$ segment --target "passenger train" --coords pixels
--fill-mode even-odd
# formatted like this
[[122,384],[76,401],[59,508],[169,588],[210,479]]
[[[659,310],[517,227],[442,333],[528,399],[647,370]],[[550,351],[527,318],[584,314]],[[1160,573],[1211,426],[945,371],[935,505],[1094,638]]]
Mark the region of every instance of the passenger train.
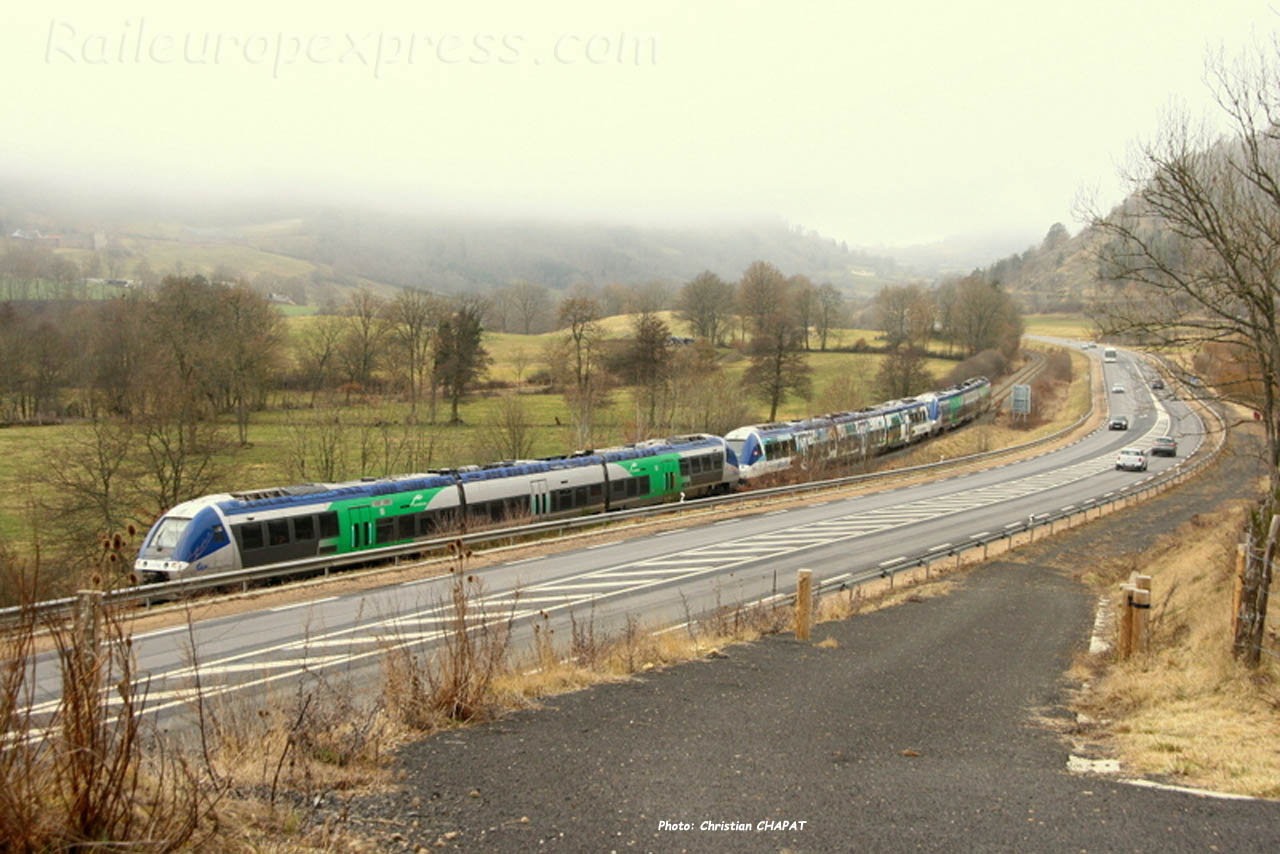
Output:
[[853,460],[901,447],[972,420],[988,405],[991,383],[979,377],[955,387],[854,412],[843,412],[796,421],[740,427],[722,437],[698,433],[544,459],[508,461],[459,469],[341,483],[320,483],[205,496],[176,505],[157,521],[144,540],[134,567],[142,582],[157,582],[199,573],[222,572],[332,555],[334,564],[354,562],[361,551],[434,539],[483,524],[550,520],[729,492],[745,482],[817,460]]

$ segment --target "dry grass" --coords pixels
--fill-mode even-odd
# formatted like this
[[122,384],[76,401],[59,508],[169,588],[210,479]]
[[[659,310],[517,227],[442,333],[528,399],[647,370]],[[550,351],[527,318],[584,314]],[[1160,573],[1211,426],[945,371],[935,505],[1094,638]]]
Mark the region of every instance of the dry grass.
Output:
[[1245,507],[1239,505],[1197,517],[1135,559],[1114,561],[1103,570],[1101,581],[1110,581],[1109,590],[1133,569],[1152,576],[1151,647],[1149,654],[1121,662],[1110,662],[1111,654],[1081,659],[1074,673],[1093,677],[1077,701],[1077,709],[1097,722],[1083,732],[1090,741],[1103,743],[1119,758],[1128,773],[1166,777],[1184,785],[1280,799],[1280,717],[1280,666],[1268,656],[1256,672],[1237,663],[1231,656],[1230,611],[1235,542],[1244,520]]

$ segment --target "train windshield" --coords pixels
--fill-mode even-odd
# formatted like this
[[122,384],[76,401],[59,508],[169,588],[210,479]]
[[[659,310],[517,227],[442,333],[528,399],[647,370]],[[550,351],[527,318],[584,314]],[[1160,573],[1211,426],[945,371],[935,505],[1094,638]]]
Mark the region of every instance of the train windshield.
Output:
[[733,439],[726,439],[726,444],[736,459],[741,459],[743,450],[745,444],[745,440]]
[[162,519],[151,539],[148,550],[154,549],[159,550],[172,550],[177,544],[183,531],[190,519],[170,516]]

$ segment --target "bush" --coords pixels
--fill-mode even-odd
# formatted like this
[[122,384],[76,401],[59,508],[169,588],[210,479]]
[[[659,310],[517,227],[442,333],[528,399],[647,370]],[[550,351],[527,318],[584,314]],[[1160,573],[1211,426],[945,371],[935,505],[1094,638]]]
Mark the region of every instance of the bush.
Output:
[[951,384],[957,384],[969,379],[981,376],[985,376],[993,381],[1009,373],[1009,360],[997,349],[988,349],[970,357],[955,367],[947,376],[947,382]]
[[1070,382],[1073,377],[1073,369],[1071,357],[1066,350],[1060,348],[1050,351],[1047,355],[1047,361],[1043,375],[1057,382]]

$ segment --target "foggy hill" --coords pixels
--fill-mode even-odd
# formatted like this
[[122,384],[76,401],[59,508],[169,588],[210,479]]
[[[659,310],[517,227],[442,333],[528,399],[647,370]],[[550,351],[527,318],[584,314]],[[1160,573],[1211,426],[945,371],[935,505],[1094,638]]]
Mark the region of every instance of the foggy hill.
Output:
[[28,229],[59,236],[56,250],[82,266],[93,252],[114,254],[112,275],[129,276],[145,260],[145,267],[161,275],[169,272],[234,274],[316,303],[333,296],[333,287],[371,285],[420,287],[442,292],[483,292],[521,279],[562,291],[580,283],[590,285],[660,281],[679,284],[708,269],[732,281],[754,260],[768,260],[789,275],[804,274],[816,283],[831,282],[851,294],[868,295],[899,274],[894,260],[858,250],[780,220],[659,226],[498,215],[405,212],[371,206],[281,199],[200,201],[176,196],[163,198],[0,180],[0,228],[5,236]]
[[1055,223],[1039,244],[1000,259],[981,270],[988,279],[999,283],[1003,288],[1019,297],[1027,312],[1082,311],[1095,296],[1097,285],[1094,251],[1099,237],[1097,233],[1087,228],[1072,236],[1061,223]]

